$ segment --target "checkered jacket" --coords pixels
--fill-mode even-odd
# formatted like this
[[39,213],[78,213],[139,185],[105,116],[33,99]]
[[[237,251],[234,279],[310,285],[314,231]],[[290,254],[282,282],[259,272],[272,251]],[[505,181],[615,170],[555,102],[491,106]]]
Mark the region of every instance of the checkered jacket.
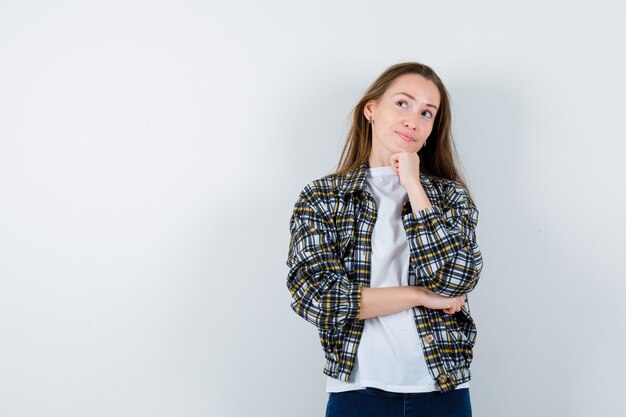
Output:
[[[371,260],[371,237],[377,214],[375,200],[366,189],[367,159],[356,169],[344,175],[332,174],[306,184],[296,201],[289,224],[291,235],[287,261],[289,269],[286,284],[291,294],[291,308],[300,316],[317,327],[326,360],[324,374],[348,382],[355,361],[364,323],[359,317],[362,286],[369,287]],[[423,286],[439,294],[452,297],[471,292],[477,285],[482,268],[482,256],[477,245],[475,234],[479,211],[461,183],[420,173],[420,181],[433,207],[413,212],[408,200],[404,206],[401,217],[406,234],[410,256],[409,285]],[[452,390],[458,385],[471,379],[470,368],[476,336],[476,328],[466,301],[461,310],[453,315],[420,306],[412,308],[426,363],[433,378],[441,392]]]

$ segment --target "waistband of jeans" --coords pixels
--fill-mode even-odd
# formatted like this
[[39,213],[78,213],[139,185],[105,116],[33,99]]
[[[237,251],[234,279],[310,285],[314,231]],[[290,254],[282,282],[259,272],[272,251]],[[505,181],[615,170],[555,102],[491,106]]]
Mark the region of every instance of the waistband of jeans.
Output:
[[[367,394],[394,398],[400,398],[423,397],[427,397],[435,395],[440,395],[445,393],[438,390],[423,392],[392,392],[373,387],[367,387],[361,390],[361,391]],[[469,390],[469,387],[456,389],[455,391],[465,390]],[[450,390],[446,392],[451,392]]]

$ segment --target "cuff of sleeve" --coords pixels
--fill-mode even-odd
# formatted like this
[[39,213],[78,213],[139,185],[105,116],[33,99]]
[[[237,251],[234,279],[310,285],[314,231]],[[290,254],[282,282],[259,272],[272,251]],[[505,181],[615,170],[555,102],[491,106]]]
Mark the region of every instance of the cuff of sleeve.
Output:
[[363,284],[356,284],[350,291],[348,295],[347,301],[344,305],[346,309],[345,313],[346,317],[346,323],[350,323],[358,320],[360,315],[361,307],[361,299]]
[[407,214],[403,215],[403,220],[410,226],[415,227],[417,224],[432,223],[441,218],[442,212],[438,205],[430,205],[432,206],[415,212],[411,212]]

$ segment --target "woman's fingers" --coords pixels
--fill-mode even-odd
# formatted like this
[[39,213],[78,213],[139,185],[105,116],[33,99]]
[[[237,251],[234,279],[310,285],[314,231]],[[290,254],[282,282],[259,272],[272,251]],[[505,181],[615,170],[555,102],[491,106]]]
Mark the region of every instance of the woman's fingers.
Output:
[[447,308],[443,309],[444,312],[448,314],[453,314],[460,311],[462,308],[464,301],[463,296],[456,297],[456,300],[454,301],[452,306]]
[[454,314],[462,310],[462,308],[467,298],[465,294],[460,296],[454,297],[452,301],[452,305],[450,307],[444,308],[441,310],[447,314]]

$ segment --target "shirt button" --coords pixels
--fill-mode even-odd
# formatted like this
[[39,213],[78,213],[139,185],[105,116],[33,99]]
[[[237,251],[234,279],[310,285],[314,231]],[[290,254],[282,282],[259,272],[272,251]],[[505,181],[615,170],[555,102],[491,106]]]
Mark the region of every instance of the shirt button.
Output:
[[425,343],[430,344],[432,343],[434,339],[432,335],[431,334],[427,334],[424,339]]
[[444,383],[446,382],[448,378],[447,377],[445,374],[440,374],[442,375],[439,375],[437,379],[439,383],[443,384]]

